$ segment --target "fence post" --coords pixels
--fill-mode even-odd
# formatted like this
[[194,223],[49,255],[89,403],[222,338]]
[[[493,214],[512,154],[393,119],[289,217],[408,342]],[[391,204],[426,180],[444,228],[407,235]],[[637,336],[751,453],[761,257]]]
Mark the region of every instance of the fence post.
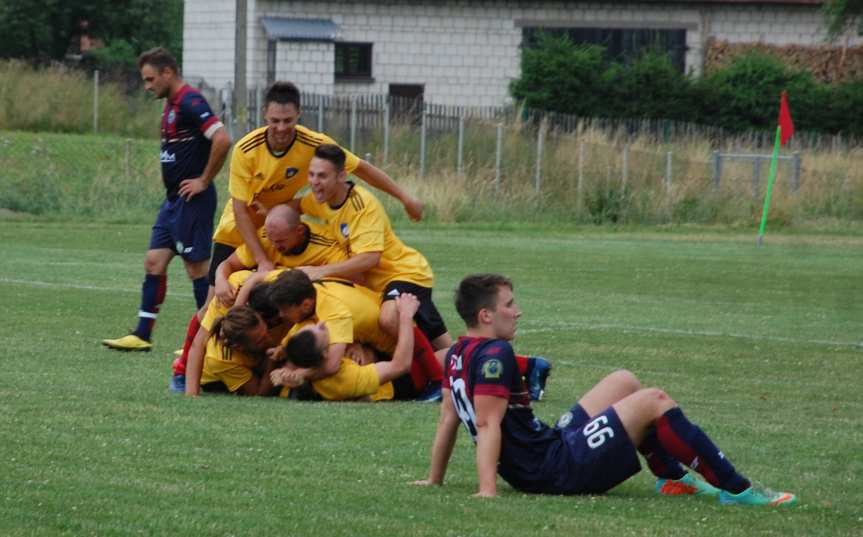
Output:
[[255,85],[255,104],[256,108],[254,116],[255,118],[255,128],[256,128],[262,125],[262,117],[263,105],[262,101],[263,91],[260,85]]
[[426,137],[427,117],[427,113],[423,109],[421,119],[421,125],[420,148],[420,177],[424,177],[425,172],[426,158]]
[[585,143],[580,141],[579,148],[578,162],[577,169],[578,167],[577,189],[576,193],[577,207],[581,208],[582,204],[583,183],[585,152]]
[[792,187],[794,193],[797,193],[799,191],[801,178],[801,159],[799,151],[795,151],[793,154],[793,171],[794,169]]
[[538,130],[537,137],[536,166],[535,167],[535,189],[536,193],[540,193],[541,189],[541,169],[543,150],[545,131],[547,124],[546,117],[541,120]]
[[761,162],[761,157],[758,155],[756,155],[754,160],[753,169],[753,175],[752,186],[753,198],[757,200],[759,197],[760,184]]
[[668,151],[666,154],[666,163],[665,184],[667,193],[670,193],[672,188],[672,152]]
[[318,107],[317,130],[318,132],[322,132],[324,127],[324,99],[323,95],[318,95]]
[[99,113],[99,86],[100,72],[98,69],[94,71],[94,79],[93,102],[93,130],[94,134],[98,133]]
[[722,170],[721,167],[721,156],[718,150],[713,150],[713,177],[714,187],[718,189],[720,185],[721,175]]
[[622,174],[621,189],[621,193],[624,193],[626,188],[628,177],[629,155],[629,146],[625,144],[623,148],[622,163]]
[[457,159],[457,174],[461,176],[464,172],[463,167],[464,138],[464,133],[465,119],[463,109],[460,112],[458,128],[458,136]]
[[384,131],[383,138],[383,160],[382,164],[386,165],[388,161],[389,143],[390,113],[389,100],[387,99],[384,104],[384,112],[383,127]]
[[352,152],[356,152],[356,134],[357,112],[357,101],[356,96],[351,96],[350,107],[350,148]]
[[497,123],[496,149],[495,172],[495,192],[498,193],[500,189],[501,168],[502,156],[502,149],[503,127],[502,123]]

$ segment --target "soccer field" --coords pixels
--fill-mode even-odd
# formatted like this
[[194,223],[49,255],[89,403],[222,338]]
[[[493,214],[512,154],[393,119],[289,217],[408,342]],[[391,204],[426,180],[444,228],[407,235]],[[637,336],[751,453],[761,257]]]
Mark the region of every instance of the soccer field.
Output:
[[459,279],[470,272],[495,271],[512,276],[523,313],[515,350],[549,357],[554,366],[545,400],[535,405],[538,416],[551,423],[597,380],[617,368],[629,368],[647,384],[662,387],[708,432],[743,473],[771,487],[798,493],[801,505],[787,510],[722,507],[714,499],[657,497],[647,470],[604,496],[544,497],[519,494],[499,479],[501,498],[477,500],[473,448],[462,431],[443,488],[417,488],[407,483],[425,477],[439,406],[415,403],[309,403],[213,396],[189,399],[168,392],[169,366],[193,309],[191,286],[179,262],[172,263],[166,300],[156,326],[154,353],[122,354],[100,348],[99,340],[124,334],[135,325],[149,226],[21,223],[0,220],[3,372],[0,388],[0,535],[286,535],[295,536],[692,535],[863,535],[863,399],[860,394],[863,365],[863,237],[768,236],[766,248],[756,249],[753,234],[585,230],[481,230],[400,223],[399,235],[428,256],[436,275],[436,302],[454,335],[462,332],[450,298]]

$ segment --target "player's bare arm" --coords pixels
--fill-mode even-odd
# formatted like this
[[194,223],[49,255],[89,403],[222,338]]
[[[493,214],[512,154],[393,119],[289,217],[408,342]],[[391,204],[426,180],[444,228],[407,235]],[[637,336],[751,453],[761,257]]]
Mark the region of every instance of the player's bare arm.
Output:
[[232,306],[236,298],[237,291],[229,284],[228,279],[234,272],[247,269],[239,259],[240,258],[234,253],[218,265],[216,272],[215,295],[221,304],[227,307]]
[[476,459],[479,482],[479,490],[476,496],[483,497],[495,497],[497,492],[496,484],[497,470],[501,447],[501,423],[507,408],[508,400],[497,396],[475,395],[474,401],[477,423],[477,436]]
[[267,258],[259,239],[255,225],[249,212],[251,209],[245,202],[236,198],[231,199],[236,225],[244,242],[249,248],[257,264],[259,272],[267,272],[273,270],[274,266],[273,262]]
[[200,381],[202,373],[206,342],[209,337],[209,331],[201,326],[198,331],[189,350],[188,358],[186,366],[186,373],[185,395],[190,396],[198,396],[200,393]]
[[248,303],[248,299],[251,292],[257,285],[265,280],[267,276],[267,272],[255,272],[246,280],[236,293],[234,303],[240,305],[244,305]]
[[403,205],[406,212],[412,220],[417,221],[422,219],[424,204],[406,192],[383,171],[365,160],[360,160],[358,166],[352,173],[362,179],[367,183],[377,189],[385,192],[399,200]]
[[188,200],[207,189],[210,184],[221,169],[231,146],[231,140],[224,126],[216,130],[211,139],[211,147],[208,160],[202,175],[196,178],[186,179],[180,182],[178,194]]
[[309,277],[313,281],[328,277],[339,277],[349,279],[361,278],[365,272],[379,265],[382,252],[364,252],[351,257],[344,261],[327,265],[317,266],[306,266],[301,268]]
[[391,381],[410,371],[412,361],[414,344],[413,317],[419,307],[419,301],[416,296],[408,293],[403,293],[396,300],[399,317],[399,327],[396,346],[389,361],[376,362],[374,366],[378,372],[380,385]]
[[457,437],[460,421],[455,409],[449,389],[443,388],[442,394],[441,410],[438,425],[432,447],[431,462],[428,478],[414,482],[414,484],[423,486],[428,485],[442,485]]

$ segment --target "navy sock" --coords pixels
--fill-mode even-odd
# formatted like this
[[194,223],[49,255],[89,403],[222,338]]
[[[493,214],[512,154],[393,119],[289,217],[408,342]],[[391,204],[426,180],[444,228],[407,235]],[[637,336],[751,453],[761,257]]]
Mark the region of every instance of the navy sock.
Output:
[[651,472],[658,478],[678,480],[685,476],[686,471],[676,459],[663,448],[658,439],[655,427],[651,427],[638,447],[638,451],[643,455]]
[[657,438],[662,447],[679,461],[702,474],[707,481],[717,487],[735,494],[739,493],[749,487],[750,483],[745,477],[738,473],[731,463],[705,433],[701,429],[686,418],[681,409],[676,407],[663,414],[656,422],[656,428]]
[[205,277],[198,278],[192,281],[194,294],[198,310],[205,304],[208,293],[209,285],[208,276],[203,276]]
[[138,325],[133,334],[144,340],[150,341],[152,332],[160,306],[164,300],[166,289],[166,275],[158,275],[146,274],[142,287],[142,298],[139,313],[139,318]]

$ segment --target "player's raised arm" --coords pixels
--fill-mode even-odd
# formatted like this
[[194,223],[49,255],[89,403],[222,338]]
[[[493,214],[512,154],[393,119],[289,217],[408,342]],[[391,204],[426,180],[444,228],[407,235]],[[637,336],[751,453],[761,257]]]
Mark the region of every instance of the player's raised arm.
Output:
[[381,169],[364,160],[360,160],[358,166],[352,173],[362,179],[367,183],[377,189],[383,191],[399,200],[403,205],[406,212],[411,219],[415,221],[421,221],[423,214],[424,204],[419,200],[406,192]]

